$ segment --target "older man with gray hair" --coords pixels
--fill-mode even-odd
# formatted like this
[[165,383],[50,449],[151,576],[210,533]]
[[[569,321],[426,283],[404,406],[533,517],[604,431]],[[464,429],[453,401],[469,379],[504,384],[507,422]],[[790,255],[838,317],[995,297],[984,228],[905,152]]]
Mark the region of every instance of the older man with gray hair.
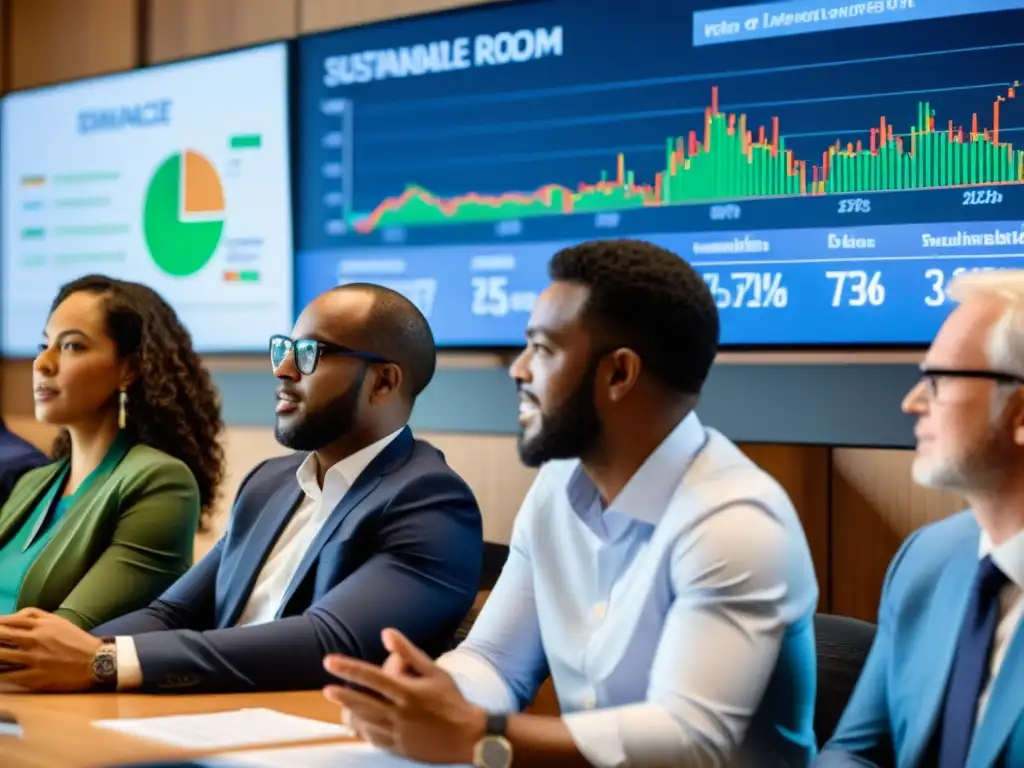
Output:
[[876,638],[857,686],[834,736],[817,759],[816,766],[929,766],[967,768],[1024,765],[1024,632],[1019,632],[1024,582],[1024,269],[962,273],[947,292],[959,304],[947,318],[926,355],[920,380],[903,401],[903,411],[917,416],[914,478],[919,484],[960,492],[970,508],[915,532],[905,542],[890,565],[883,588]]

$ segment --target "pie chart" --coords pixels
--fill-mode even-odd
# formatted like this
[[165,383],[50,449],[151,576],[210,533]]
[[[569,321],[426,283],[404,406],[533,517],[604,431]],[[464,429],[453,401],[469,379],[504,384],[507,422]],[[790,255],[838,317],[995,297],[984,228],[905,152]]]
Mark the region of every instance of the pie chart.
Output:
[[196,151],[188,149],[169,155],[154,172],[146,191],[143,214],[143,232],[146,245],[156,266],[171,277],[185,277],[195,274],[207,264],[219,246],[224,227],[225,202],[223,186],[218,173],[209,159]]

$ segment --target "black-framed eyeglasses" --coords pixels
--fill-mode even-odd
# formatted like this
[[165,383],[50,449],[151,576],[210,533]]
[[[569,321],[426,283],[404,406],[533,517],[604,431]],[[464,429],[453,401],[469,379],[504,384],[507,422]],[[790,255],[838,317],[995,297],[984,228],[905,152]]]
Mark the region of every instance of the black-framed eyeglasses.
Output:
[[990,380],[1002,384],[1009,384],[1024,385],[1024,377],[1014,374],[999,371],[972,369],[952,369],[923,367],[920,372],[921,378],[928,385],[929,391],[933,397],[938,395],[938,381],[943,378],[961,378]]
[[270,338],[269,349],[272,366],[276,369],[283,363],[290,352],[294,353],[294,359],[297,370],[303,375],[311,375],[316,369],[321,357],[326,354],[342,355],[367,361],[381,363],[389,361],[382,356],[349,348],[344,346],[309,338],[293,339],[284,335],[275,335]]

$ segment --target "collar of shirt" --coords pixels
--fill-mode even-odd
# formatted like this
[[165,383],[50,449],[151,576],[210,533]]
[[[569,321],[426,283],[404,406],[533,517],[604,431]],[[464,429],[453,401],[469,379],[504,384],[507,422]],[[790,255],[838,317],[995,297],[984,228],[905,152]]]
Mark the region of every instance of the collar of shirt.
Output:
[[995,548],[988,534],[983,530],[980,537],[979,546],[979,560],[987,555],[991,555],[993,561],[1017,587],[1024,589],[1024,530],[1018,533]]
[[567,490],[570,504],[574,512],[587,523],[596,515],[604,517],[607,522],[620,516],[655,526],[661,519],[679,485],[680,480],[707,441],[707,434],[696,413],[690,412],[648,457],[606,509],[602,509],[599,491],[581,465],[577,466],[570,479]]
[[357,451],[333,465],[325,474],[323,488],[318,483],[318,476],[316,458],[313,452],[309,453],[296,472],[296,477],[299,487],[308,498],[315,502],[324,502],[324,507],[330,509],[337,505],[362,472],[401,432],[404,427]]

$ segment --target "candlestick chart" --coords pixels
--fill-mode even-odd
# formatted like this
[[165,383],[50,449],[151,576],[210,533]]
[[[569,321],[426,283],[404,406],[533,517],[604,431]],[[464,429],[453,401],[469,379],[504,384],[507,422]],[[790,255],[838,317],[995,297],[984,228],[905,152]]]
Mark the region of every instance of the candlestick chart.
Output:
[[1023,108],[1018,103],[1019,81],[1014,81],[992,96],[991,104],[969,115],[942,115],[927,100],[916,103],[916,121],[902,128],[885,114],[860,138],[844,142],[838,139],[823,148],[819,158],[798,157],[788,146],[778,116],[767,125],[750,126],[746,114],[720,109],[720,87],[712,86],[701,129],[665,138],[664,167],[650,179],[637,178],[624,152],[616,154],[611,169],[599,170],[595,179],[573,185],[551,182],[526,192],[485,193],[470,191],[444,198],[417,184],[387,198],[353,223],[355,231],[365,234],[384,228],[495,221],[542,216],[595,213],[732,200],[848,194],[1016,184],[1024,182],[1024,152],[1000,133],[1000,119],[1005,110]]
[[[701,273],[720,312],[723,346],[928,344],[954,302],[946,287],[966,271],[1024,268],[1024,37],[1024,0],[876,0],[851,4],[846,1],[764,0],[536,0],[526,0],[306,37],[298,44],[300,100],[297,164],[296,295],[302,303],[339,284],[373,281],[399,291],[422,310],[440,347],[519,346],[538,297],[549,284],[551,255],[584,241],[640,239],[676,253]],[[478,55],[499,38],[506,41],[505,60]],[[850,8],[874,8],[854,17]]]

